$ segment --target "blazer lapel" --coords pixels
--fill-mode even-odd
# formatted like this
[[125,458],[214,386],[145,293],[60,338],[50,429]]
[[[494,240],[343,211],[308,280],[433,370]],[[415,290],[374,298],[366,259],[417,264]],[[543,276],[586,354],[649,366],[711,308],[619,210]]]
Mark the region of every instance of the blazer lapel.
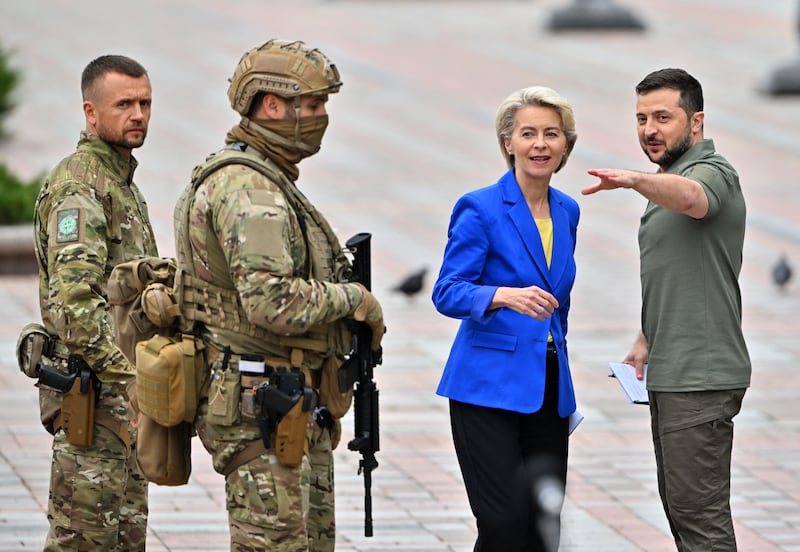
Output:
[[551,284],[556,285],[560,280],[563,274],[568,260],[572,254],[573,250],[571,239],[568,214],[559,201],[555,199],[551,189],[550,196],[550,209],[553,227],[553,248],[551,262],[549,271]]

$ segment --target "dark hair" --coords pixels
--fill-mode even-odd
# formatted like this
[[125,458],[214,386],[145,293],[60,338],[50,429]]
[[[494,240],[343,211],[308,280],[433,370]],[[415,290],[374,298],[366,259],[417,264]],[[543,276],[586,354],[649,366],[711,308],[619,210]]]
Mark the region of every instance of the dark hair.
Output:
[[635,88],[637,95],[641,95],[654,90],[665,88],[674,89],[680,92],[679,106],[691,117],[694,113],[702,111],[704,106],[702,87],[698,80],[683,69],[667,68],[652,72],[643,79]]
[[117,55],[103,55],[90,62],[83,71],[81,79],[81,88],[83,100],[86,100],[90,94],[90,90],[97,81],[101,77],[108,73],[115,72],[123,74],[135,78],[143,76],[147,76],[147,72],[141,64],[134,60],[125,56]]

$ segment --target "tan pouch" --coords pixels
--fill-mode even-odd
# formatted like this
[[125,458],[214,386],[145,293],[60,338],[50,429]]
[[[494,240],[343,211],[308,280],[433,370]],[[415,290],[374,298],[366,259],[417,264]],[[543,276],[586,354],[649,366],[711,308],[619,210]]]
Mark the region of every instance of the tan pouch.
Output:
[[268,380],[267,376],[254,376],[241,374],[240,380],[241,384],[241,389],[240,412],[242,422],[250,423],[256,421],[257,410],[255,400],[254,388]]
[[95,410],[95,390],[93,385],[89,384],[87,392],[81,393],[80,389],[81,383],[80,378],[75,378],[72,388],[67,392],[63,394],[61,409],[64,430],[70,444],[77,447],[91,447],[93,443]]
[[233,370],[230,366],[225,370],[220,370],[221,363],[216,361],[212,369],[212,377],[209,388],[207,422],[215,425],[230,426],[240,422],[240,409],[241,391],[240,376],[238,372]]
[[179,336],[175,338],[157,335],[148,340],[136,343],[136,387],[139,410],[147,417],[165,427],[171,427],[183,422],[193,422],[199,400],[200,382],[202,375],[202,368],[195,342],[191,336]]
[[193,432],[191,423],[181,422],[171,427],[164,427],[140,412],[138,419],[137,432],[136,461],[143,475],[150,481],[159,485],[170,486],[184,485],[188,482],[191,471],[191,439]]
[[344,416],[348,411],[352,403],[353,395],[352,387],[345,392],[341,392],[339,388],[339,369],[343,362],[333,355],[325,359],[321,371],[319,392],[320,400],[320,405],[327,407],[333,417],[338,419]]
[[18,365],[21,371],[30,378],[38,379],[38,374],[39,364],[43,357],[47,357],[48,350],[52,349],[52,339],[43,326],[37,323],[29,323],[21,331],[18,337],[16,350]]
[[[157,333],[164,335],[175,333],[176,318],[179,313],[177,305],[172,304],[168,294],[150,297],[148,286],[153,283],[163,284],[162,289],[169,292],[174,282],[174,278],[177,268],[174,259],[153,257],[146,257],[116,265],[110,274],[107,284],[107,294],[114,331],[115,342],[131,364],[135,362],[136,347],[139,342],[147,340]],[[159,312],[157,316],[144,311],[148,305],[157,307]],[[158,301],[163,298],[169,299],[169,304],[159,305]]]
[[277,458],[282,465],[289,467],[296,467],[301,463],[305,450],[307,427],[311,412],[302,410],[304,401],[302,396],[277,425],[274,441],[274,450]]

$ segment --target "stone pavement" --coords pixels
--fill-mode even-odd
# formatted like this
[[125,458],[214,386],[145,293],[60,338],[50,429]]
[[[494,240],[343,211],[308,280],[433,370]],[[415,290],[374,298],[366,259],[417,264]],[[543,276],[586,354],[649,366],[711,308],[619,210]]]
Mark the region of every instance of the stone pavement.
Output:
[[[345,85],[330,101],[331,124],[320,154],[302,163],[301,187],[324,210],[343,240],[359,231],[373,232],[374,287],[386,310],[385,362],[375,373],[381,390],[381,449],[373,478],[374,538],[363,537],[363,489],[354,452],[337,450],[338,551],[469,551],[476,534],[451,445],[446,401],[433,393],[457,323],[436,314],[429,301],[430,281],[422,295],[409,301],[388,291],[403,274],[424,265],[437,273],[452,204],[462,192],[493,182],[504,169],[492,129],[496,107],[510,91],[532,84],[547,84],[565,95],[575,107],[580,137],[570,163],[552,183],[577,198],[582,208],[577,257],[579,271],[570,314],[570,351],[580,408],[586,417],[572,438],[561,551],[570,552],[674,551],[657,494],[646,408],[627,404],[615,382],[607,377],[606,362],[623,358],[637,330],[639,302],[636,226],[644,203],[636,194],[620,191],[582,198],[578,191],[593,181],[584,171],[597,165],[651,169],[635,141],[633,87],[649,70],[682,65],[702,81],[706,95],[706,133],[739,170],[750,209],[742,284],[745,328],[754,368],[752,385],[737,421],[733,473],[733,511],[741,551],[800,551],[800,287],[795,279],[782,294],[771,285],[769,267],[784,251],[800,270],[800,187],[796,186],[800,133],[800,98],[769,98],[756,90],[773,69],[797,58],[796,1],[725,0],[617,1],[635,11],[648,26],[646,33],[549,33],[543,28],[550,13],[572,0],[502,1],[485,0],[395,1],[300,0],[278,1],[143,0],[139,2],[12,0],[0,3],[0,38],[25,74],[18,107],[8,122],[12,140],[0,144],[0,158],[21,176],[34,177],[72,150],[82,124],[78,77],[88,60],[103,53],[124,53],[139,59],[150,71],[154,89],[154,112],[147,144],[136,154],[141,163],[137,178],[148,199],[163,255],[172,255],[172,206],[192,167],[221,144],[225,131],[237,121],[226,102],[227,79],[242,52],[270,37],[300,38],[323,49],[339,65]],[[39,425],[35,389],[14,367],[13,346],[20,326],[38,318],[35,277],[0,277],[0,551],[41,549],[45,533],[50,439]],[[223,487],[200,443],[195,440],[191,483],[178,489],[152,485],[148,551],[225,550],[228,542]]]

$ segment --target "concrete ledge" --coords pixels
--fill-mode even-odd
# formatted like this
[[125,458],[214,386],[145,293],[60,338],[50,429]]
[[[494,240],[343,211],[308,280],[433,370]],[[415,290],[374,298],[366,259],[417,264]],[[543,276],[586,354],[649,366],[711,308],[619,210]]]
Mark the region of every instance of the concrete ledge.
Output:
[[0,275],[12,275],[35,274],[39,271],[35,254],[32,224],[0,226]]

